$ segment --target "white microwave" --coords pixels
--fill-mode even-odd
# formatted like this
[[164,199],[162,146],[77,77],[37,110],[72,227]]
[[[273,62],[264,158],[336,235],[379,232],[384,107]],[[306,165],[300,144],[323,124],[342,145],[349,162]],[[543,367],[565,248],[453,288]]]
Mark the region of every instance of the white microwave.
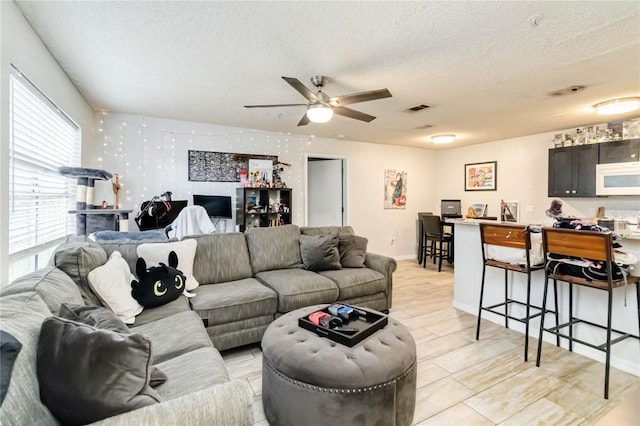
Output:
[[640,195],[640,161],[636,162],[613,163],[607,164],[596,164],[596,195]]

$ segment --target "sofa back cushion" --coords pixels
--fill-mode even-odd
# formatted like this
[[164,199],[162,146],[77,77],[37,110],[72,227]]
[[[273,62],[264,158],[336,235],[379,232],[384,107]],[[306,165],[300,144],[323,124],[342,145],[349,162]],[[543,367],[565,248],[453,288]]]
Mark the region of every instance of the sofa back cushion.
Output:
[[22,347],[15,361],[11,378],[5,398],[0,408],[0,424],[7,425],[58,425],[57,421],[40,400],[39,385],[36,372],[36,361],[39,335],[42,323],[51,313],[38,294],[31,292],[0,296],[0,321],[3,330],[10,334],[21,343]]
[[185,240],[193,239],[197,241],[197,248],[194,261],[193,270],[194,277],[202,284],[213,284],[239,280],[252,277],[252,272],[246,240],[242,233],[222,233],[218,234],[211,234],[191,236],[185,238]]
[[295,225],[286,225],[282,226],[258,228],[250,228],[245,233],[253,274],[264,271],[295,268],[302,268],[302,263],[299,246],[300,228]]
[[39,294],[51,313],[58,313],[61,303],[66,303],[78,305],[84,304],[83,298],[77,285],[72,281],[70,277],[61,270],[56,267],[48,267],[30,273],[17,279],[2,289],[0,296],[5,296],[29,292],[34,292]]
[[86,304],[96,305],[100,305],[100,300],[92,291],[87,277],[90,271],[106,263],[107,261],[107,255],[105,251],[99,244],[90,242],[73,242],[60,245],[56,250],[51,258],[52,264],[60,269],[68,275],[77,285]]
[[[129,266],[131,272],[135,274],[137,259],[138,257],[137,248],[140,244],[147,243],[161,243],[156,240],[100,240],[99,243],[105,251],[109,258],[113,252],[118,251]],[[176,241],[175,239],[170,241]]]
[[350,226],[318,226],[316,227],[301,227],[300,230],[302,234],[307,235],[322,235],[337,232],[340,234],[354,234],[354,229]]

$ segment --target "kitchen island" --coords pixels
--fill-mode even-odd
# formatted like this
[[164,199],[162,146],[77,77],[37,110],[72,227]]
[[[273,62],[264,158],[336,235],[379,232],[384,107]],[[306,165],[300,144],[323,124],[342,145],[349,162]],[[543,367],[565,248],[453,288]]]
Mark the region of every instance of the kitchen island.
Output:
[[[477,316],[483,264],[479,228],[480,220],[450,220],[455,226],[454,239],[455,261],[453,307]],[[638,335],[638,323],[635,285],[614,289],[613,310],[613,328],[623,330]],[[596,323],[606,324],[607,310],[607,299],[606,292],[580,286],[574,286],[574,313],[578,316]],[[612,346],[611,366],[640,377],[640,345],[636,339],[628,339]],[[484,302],[487,306],[504,300],[504,270],[487,266]],[[509,271],[509,288],[512,298],[526,301],[526,274]],[[544,281],[544,270],[532,271],[531,301],[532,305],[541,306]],[[599,343],[604,341],[604,331],[582,325],[574,327],[575,335],[587,341]],[[640,234],[633,233],[631,228],[622,238],[622,250],[629,252],[640,258]],[[568,321],[568,283],[558,282],[558,293],[561,323]],[[604,353],[579,344],[574,344],[574,352],[581,354],[604,363]],[[541,319],[535,317],[530,324],[530,338],[537,339]],[[504,325],[504,318],[484,311],[481,318]],[[510,328],[524,333],[524,324],[510,320]],[[517,316],[524,316],[524,307],[512,306],[510,311]],[[530,342],[529,348],[530,362],[535,362],[535,344]],[[544,340],[555,345],[555,336],[545,334]],[[640,276],[640,264],[636,263],[632,273]],[[553,315],[547,315],[545,321],[554,321]],[[561,346],[568,349],[568,343],[561,340]],[[541,363],[545,363],[544,347]],[[547,306],[552,307],[553,303],[550,298]]]

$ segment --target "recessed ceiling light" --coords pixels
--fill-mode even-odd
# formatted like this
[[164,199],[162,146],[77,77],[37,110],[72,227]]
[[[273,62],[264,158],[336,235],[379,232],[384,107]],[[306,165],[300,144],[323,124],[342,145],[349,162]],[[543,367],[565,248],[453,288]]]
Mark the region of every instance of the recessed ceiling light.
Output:
[[433,143],[439,144],[443,144],[450,143],[454,141],[456,136],[453,134],[443,134],[439,135],[435,135],[430,137]]
[[636,110],[636,109],[640,108],[640,98],[636,97],[629,97],[627,98],[614,99],[598,103],[593,106],[598,114],[603,115],[609,115],[620,114]]

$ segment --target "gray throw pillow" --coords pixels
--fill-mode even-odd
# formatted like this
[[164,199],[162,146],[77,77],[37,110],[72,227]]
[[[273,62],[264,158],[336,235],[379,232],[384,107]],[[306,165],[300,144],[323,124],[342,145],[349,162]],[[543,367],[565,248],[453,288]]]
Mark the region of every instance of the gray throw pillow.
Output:
[[[113,312],[108,309],[103,307],[82,305],[72,305],[63,303],[60,307],[58,315],[63,318],[89,325],[98,328],[126,334],[130,334],[130,330],[126,324]],[[167,375],[156,367],[152,365],[150,375],[150,386],[155,387],[167,381]]]
[[77,425],[90,423],[159,402],[160,395],[150,387],[151,347],[150,341],[140,334],[126,334],[100,329],[78,322],[56,317],[49,317],[43,322],[39,338],[36,366],[41,400],[58,420],[65,424]]
[[22,344],[10,334],[4,331],[0,330],[0,407],[7,393],[9,387],[15,361],[22,347]]
[[365,267],[366,251],[367,249],[368,239],[366,238],[351,234],[347,234],[341,233],[339,237],[339,244],[338,248],[340,255],[340,262],[343,268],[361,268]]
[[311,236],[307,235],[300,235],[300,247],[301,257],[305,268],[312,271],[321,271],[342,269],[340,262],[340,255],[338,249],[339,242],[337,233],[318,235]]
[[64,272],[75,282],[79,289],[85,303],[89,305],[101,305],[101,301],[92,290],[88,281],[88,276],[89,272],[98,267],[104,265],[107,261],[107,255],[105,251],[99,244],[90,242],[72,242],[60,245],[55,251],[51,258],[52,266],[56,266]]

